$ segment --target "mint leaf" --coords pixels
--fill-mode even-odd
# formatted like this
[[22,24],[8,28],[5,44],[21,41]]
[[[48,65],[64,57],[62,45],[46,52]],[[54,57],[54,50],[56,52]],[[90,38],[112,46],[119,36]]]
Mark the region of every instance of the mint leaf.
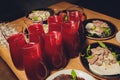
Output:
[[71,73],[73,80],[76,80],[77,79],[77,75],[75,71],[73,70],[72,69]]

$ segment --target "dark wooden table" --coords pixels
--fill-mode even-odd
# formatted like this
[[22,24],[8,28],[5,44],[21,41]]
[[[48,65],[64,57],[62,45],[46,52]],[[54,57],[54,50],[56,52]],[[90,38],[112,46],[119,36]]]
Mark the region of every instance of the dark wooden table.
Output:
[[17,78],[9,67],[1,57],[0,58],[0,80],[18,80],[18,78]]

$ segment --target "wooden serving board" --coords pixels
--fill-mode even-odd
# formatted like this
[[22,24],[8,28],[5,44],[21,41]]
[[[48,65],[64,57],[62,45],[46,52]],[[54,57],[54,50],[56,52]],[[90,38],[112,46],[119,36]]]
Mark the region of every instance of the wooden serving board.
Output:
[[[8,48],[5,48],[0,45],[0,55],[2,58],[8,65],[14,73],[18,78],[20,80],[27,80],[27,78],[24,71],[17,70],[14,66],[12,61],[11,58],[10,53]],[[116,19],[100,13],[84,8],[84,11],[87,16],[88,19],[93,18],[98,18],[107,20],[111,22],[115,25],[118,30],[120,30],[120,20]],[[80,62],[80,60],[78,56],[77,58],[71,59],[68,64],[64,69],[76,69],[84,71],[95,77],[103,80],[103,79],[92,74],[85,69]],[[75,8],[76,5],[71,4],[67,2],[60,2],[62,3],[55,4],[49,7],[50,8],[54,9],[57,12],[61,10],[63,10],[69,8]],[[24,22],[25,19],[26,21],[26,18],[25,17],[21,17],[23,18],[20,18],[16,20],[11,22],[11,23],[20,24],[22,24],[25,28],[26,26]],[[120,45],[116,40],[115,37],[114,38],[107,40],[103,41],[105,42],[109,42],[117,45]],[[87,38],[87,42],[88,44],[96,42],[96,41],[88,39]],[[52,74],[57,71],[52,71],[51,74]]]

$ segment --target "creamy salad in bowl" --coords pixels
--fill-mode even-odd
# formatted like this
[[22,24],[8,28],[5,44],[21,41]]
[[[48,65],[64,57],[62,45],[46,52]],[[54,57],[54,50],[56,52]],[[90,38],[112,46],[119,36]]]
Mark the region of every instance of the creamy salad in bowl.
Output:
[[117,32],[116,26],[110,22],[106,20],[94,18],[92,19],[88,19],[83,22],[83,24],[84,32],[87,38],[97,40],[104,40],[109,39],[114,37],[116,32]]
[[82,54],[80,58],[81,62],[86,69],[90,72],[100,77],[107,78],[107,79],[112,78],[114,78],[119,77],[120,79],[120,47],[116,45],[110,43],[106,43],[101,41],[96,42],[98,43],[93,43],[88,45],[82,52]]

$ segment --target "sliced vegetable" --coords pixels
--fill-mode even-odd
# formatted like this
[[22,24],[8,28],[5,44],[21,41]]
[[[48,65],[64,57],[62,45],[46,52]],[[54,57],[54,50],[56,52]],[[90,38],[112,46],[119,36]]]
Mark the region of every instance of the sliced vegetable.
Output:
[[80,56],[85,57],[86,54],[85,53]]
[[34,21],[38,21],[39,19],[39,17],[38,16],[34,16],[33,19]]
[[111,52],[115,59],[116,58],[119,56],[114,52]]
[[68,16],[65,16],[64,19],[64,21],[68,21]]
[[32,14],[33,13],[37,11],[39,10],[32,10]]
[[95,30],[96,28],[95,24],[91,29],[91,30]]
[[45,33],[48,33],[48,24],[43,24],[44,27],[43,28]]
[[88,35],[89,37],[94,36],[94,33],[88,33]]
[[104,30],[104,34],[105,36],[109,36],[111,33],[111,29],[103,26],[102,29]]
[[119,63],[120,65],[120,61],[116,61]]
[[75,71],[73,70],[72,69],[71,74],[73,78],[73,80],[77,80],[77,75]]
[[85,58],[90,59],[91,59],[95,56],[91,55]]
[[88,52],[90,51],[91,46],[89,44],[86,50],[87,57],[88,56],[89,56]]
[[103,42],[99,41],[98,40],[98,44],[103,48],[107,49],[108,48]]

